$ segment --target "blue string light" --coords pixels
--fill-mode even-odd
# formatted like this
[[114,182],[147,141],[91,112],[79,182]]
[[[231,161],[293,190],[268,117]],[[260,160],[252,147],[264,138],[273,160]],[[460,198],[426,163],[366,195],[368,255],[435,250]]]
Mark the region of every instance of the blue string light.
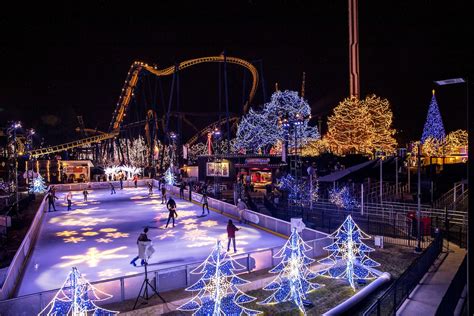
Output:
[[30,187],[29,189],[30,193],[41,193],[45,192],[47,188],[45,184],[44,178],[38,173],[38,177],[34,178],[30,185]]
[[351,195],[348,188],[344,185],[341,189],[337,188],[330,189],[329,192],[329,201],[337,206],[337,207],[349,210],[355,208],[359,207],[358,203]]
[[244,314],[249,315],[256,315],[262,313],[242,306],[240,304],[251,302],[256,299],[244,293],[236,286],[251,283],[235,275],[234,271],[246,268],[233,260],[223,249],[219,240],[211,253],[204,262],[191,272],[193,274],[202,274],[201,278],[191,286],[186,289],[186,291],[198,292],[191,300],[176,309],[183,311],[192,311],[194,316],[203,316],[240,315]]
[[380,265],[379,263],[369,258],[367,253],[374,251],[374,249],[364,244],[362,240],[371,238],[359,228],[349,214],[342,225],[327,238],[333,239],[333,243],[323,248],[332,254],[318,262],[332,266],[319,272],[319,274],[335,278],[343,278],[347,279],[351,287],[355,290],[355,279],[372,279],[377,277],[372,269]]
[[425,123],[421,140],[422,145],[429,137],[431,137],[439,141],[445,140],[445,131],[442,119],[440,112],[435,95],[434,91],[433,89],[433,94],[429,108],[427,118]]
[[291,301],[298,307],[301,312],[305,314],[304,304],[308,293],[321,287],[319,284],[310,282],[310,280],[315,278],[318,275],[309,270],[309,265],[315,261],[304,254],[312,248],[303,241],[295,227],[285,245],[274,255],[274,258],[282,258],[281,262],[275,267],[268,272],[273,273],[278,273],[278,276],[263,289],[274,292],[270,296],[257,304],[264,305]]
[[171,168],[168,168],[165,173],[164,176],[165,182],[169,185],[174,185],[176,182],[176,177],[171,170]]

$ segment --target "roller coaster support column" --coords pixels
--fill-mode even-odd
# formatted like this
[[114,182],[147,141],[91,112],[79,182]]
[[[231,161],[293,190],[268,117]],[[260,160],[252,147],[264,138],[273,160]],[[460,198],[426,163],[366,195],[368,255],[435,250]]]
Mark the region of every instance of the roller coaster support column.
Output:
[[229,114],[228,94],[227,71],[227,62],[226,53],[224,49],[224,91],[225,95],[226,115],[226,121],[227,137],[228,143],[227,150],[227,154],[229,154],[230,150],[230,133]]

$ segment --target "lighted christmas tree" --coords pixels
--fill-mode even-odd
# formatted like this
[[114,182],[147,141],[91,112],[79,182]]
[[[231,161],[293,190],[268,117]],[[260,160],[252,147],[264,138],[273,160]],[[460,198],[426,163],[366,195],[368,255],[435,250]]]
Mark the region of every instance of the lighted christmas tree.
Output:
[[237,286],[251,283],[235,275],[234,271],[241,270],[245,268],[230,257],[222,248],[219,240],[211,253],[204,262],[191,272],[194,274],[202,274],[202,277],[194,284],[185,290],[190,291],[197,292],[195,296],[188,302],[178,307],[178,310],[185,311],[192,311],[193,315],[202,316],[206,316],[211,315],[215,316],[228,315],[256,315],[262,313],[242,306],[241,304],[250,302],[256,299],[240,291]]
[[45,183],[44,178],[38,173],[37,177],[33,179],[33,180],[30,185],[29,191],[31,192],[29,193],[42,193],[46,191],[47,187]]
[[423,145],[430,136],[440,142],[444,140],[446,135],[445,136],[445,131],[440,112],[435,95],[435,91],[433,89],[433,95],[429,106],[427,118],[425,123],[421,140],[421,142]]
[[343,188],[334,188],[329,190],[329,201],[338,207],[341,208],[349,210],[359,206],[358,202],[354,199],[350,193],[349,189],[345,186],[341,187]]
[[333,239],[333,243],[323,249],[327,250],[331,252],[330,256],[318,261],[321,263],[332,266],[319,272],[320,275],[325,275],[334,278],[343,278],[347,279],[351,287],[355,290],[355,281],[358,279],[372,279],[377,277],[372,268],[381,265],[368,257],[368,253],[375,250],[363,243],[363,239],[370,239],[370,237],[361,230],[353,220],[349,214],[342,225],[327,238]]
[[169,185],[174,185],[176,182],[176,177],[173,173],[171,169],[172,169],[171,167],[167,169],[164,175],[165,182]]
[[279,179],[278,182],[277,187],[284,191],[288,192],[288,199],[291,203],[304,205],[310,203],[310,201],[315,202],[319,199],[319,182],[317,177],[312,178],[312,185],[309,179],[302,179],[296,180],[292,175],[288,174]]
[[56,316],[62,315],[81,316],[91,315],[98,316],[109,316],[119,314],[116,312],[101,308],[95,305],[95,302],[102,301],[111,298],[112,296],[101,291],[94,287],[85,279],[82,276],[75,266],[73,267],[61,288],[56,294],[53,299],[38,315],[39,316],[47,315]]
[[321,287],[319,284],[310,282],[310,280],[315,278],[317,274],[310,271],[308,266],[315,261],[304,254],[312,248],[303,241],[295,227],[288,240],[282,248],[273,256],[276,258],[282,258],[282,261],[275,267],[268,272],[279,274],[271,283],[264,287],[264,290],[273,291],[270,296],[257,304],[265,305],[289,301],[293,302],[300,310],[303,314],[305,311],[304,306],[306,303],[308,293]]

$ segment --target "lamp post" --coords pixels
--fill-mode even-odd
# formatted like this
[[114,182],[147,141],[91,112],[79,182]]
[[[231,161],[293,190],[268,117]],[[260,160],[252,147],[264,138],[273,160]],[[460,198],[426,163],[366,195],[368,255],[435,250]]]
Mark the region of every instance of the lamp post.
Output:
[[[474,283],[474,274],[469,267],[473,264],[474,259],[472,257],[473,250],[469,251],[470,247],[474,244],[474,229],[470,229],[469,226],[472,225],[472,220],[469,215],[470,211],[469,209],[472,204],[472,194],[469,194],[468,208],[467,217],[468,217],[467,224],[467,290],[467,314],[470,315],[474,312],[474,296],[472,292],[472,287]],[[471,126],[469,123],[469,81],[467,77],[465,78],[454,78],[442,80],[434,81],[436,85],[440,86],[466,83],[466,111],[467,125],[468,133],[472,135]],[[469,166],[469,161],[467,161],[467,172],[466,177],[469,186],[469,178],[474,176],[474,172],[472,170]]]

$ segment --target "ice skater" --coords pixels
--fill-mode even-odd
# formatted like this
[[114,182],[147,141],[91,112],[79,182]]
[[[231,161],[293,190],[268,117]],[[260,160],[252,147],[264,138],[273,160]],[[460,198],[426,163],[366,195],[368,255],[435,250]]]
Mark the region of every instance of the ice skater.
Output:
[[72,210],[71,209],[72,201],[72,193],[70,190],[66,196],[66,200],[68,204],[67,212],[68,211]]
[[202,205],[202,214],[200,215],[205,215],[205,206],[207,209],[207,214],[210,214],[209,210],[208,199],[207,193],[203,193],[201,201]]
[[123,176],[124,178],[123,174],[120,174],[119,176],[120,188],[122,191],[123,187]]
[[149,190],[148,194],[150,195],[148,196],[152,196],[153,192],[153,184],[150,182],[148,182],[147,185]]
[[184,191],[186,184],[183,180],[180,185],[180,191],[179,189],[180,197],[180,198],[184,200]]
[[138,176],[139,175],[134,175],[133,180],[135,188],[137,188]]
[[167,186],[163,185],[161,187],[161,197],[162,201],[161,204],[165,204],[166,202],[166,187]]
[[141,247],[141,242],[145,242],[152,241],[147,237],[148,227],[145,227],[143,231],[139,236],[136,243],[137,243],[138,249],[139,254],[129,263],[136,267],[135,261],[142,257],[141,262],[142,267],[145,263],[146,262],[143,258],[147,257],[144,254],[145,250],[144,247]]
[[165,227],[166,229],[172,218],[173,226],[174,228],[175,226],[175,217],[178,217],[176,210],[176,203],[172,197],[170,197],[166,205],[169,211],[169,215],[167,223]]
[[84,189],[83,193],[84,199],[84,201],[87,201],[88,192],[87,189]]
[[52,211],[51,210],[51,206],[52,206],[54,211],[56,211],[55,204],[55,199],[58,199],[55,195],[53,190],[51,190],[48,194],[47,199],[48,197],[48,212]]
[[231,219],[229,219],[227,227],[228,240],[228,244],[227,251],[231,250],[230,249],[231,240],[232,241],[233,241],[234,252],[237,252],[236,247],[235,236],[235,232],[239,230],[233,223]]
[[239,215],[239,223],[243,224],[242,223],[242,222],[246,223],[247,222],[245,219],[245,210],[248,209],[246,203],[239,198],[238,200],[237,207]]
[[109,182],[111,190],[111,195],[114,194],[116,194],[115,188],[112,182]]

